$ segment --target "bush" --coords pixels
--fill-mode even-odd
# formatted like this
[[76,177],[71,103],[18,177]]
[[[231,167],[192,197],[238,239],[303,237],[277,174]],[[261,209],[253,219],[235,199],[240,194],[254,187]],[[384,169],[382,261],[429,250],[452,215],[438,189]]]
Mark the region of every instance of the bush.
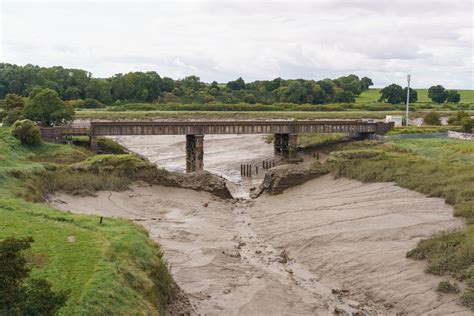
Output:
[[2,123],[6,126],[10,126],[14,124],[17,120],[19,120],[23,119],[23,115],[18,111],[10,111],[9,113],[8,111],[2,121]]
[[468,117],[464,118],[460,121],[462,128],[464,132],[468,133],[472,133],[472,131],[474,127],[474,119],[472,119]]
[[12,135],[21,141],[25,145],[37,145],[41,143],[41,136],[40,129],[32,121],[28,120],[21,120],[15,122],[12,128]]
[[22,252],[31,248],[30,244],[34,240],[30,237],[20,239],[14,238],[7,238],[0,242],[0,315],[55,315],[60,308],[66,304],[67,296],[65,292],[52,292],[50,283],[42,279],[29,279],[30,268],[26,259]]
[[433,111],[429,112],[424,116],[424,124],[427,125],[441,125],[441,121],[438,113]]
[[108,138],[104,137],[98,137],[97,139],[98,147],[100,152],[106,154],[127,154],[128,152],[125,148],[116,142]]
[[470,115],[466,112],[462,110],[460,110],[450,116],[448,120],[448,124],[455,125],[461,125],[461,121],[466,118],[470,118]]
[[438,292],[447,293],[459,293],[460,291],[458,284],[454,282],[452,283],[449,281],[441,281],[438,285],[437,290]]
[[472,309],[470,310],[474,310],[474,290],[472,289],[467,289],[463,294],[460,299],[461,304],[462,304],[470,308]]

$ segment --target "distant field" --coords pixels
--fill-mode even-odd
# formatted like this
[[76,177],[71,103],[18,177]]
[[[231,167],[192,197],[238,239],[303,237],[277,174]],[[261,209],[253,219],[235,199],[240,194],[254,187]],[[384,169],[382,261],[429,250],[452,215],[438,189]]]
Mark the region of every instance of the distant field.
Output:
[[[380,96],[380,88],[374,88],[367,91],[363,92],[360,96],[356,98],[356,103],[362,104],[373,103],[377,103]],[[461,96],[461,103],[474,104],[474,90],[457,90]],[[415,89],[418,94],[418,103],[427,103],[425,102],[431,103],[431,101],[428,97],[428,89]]]

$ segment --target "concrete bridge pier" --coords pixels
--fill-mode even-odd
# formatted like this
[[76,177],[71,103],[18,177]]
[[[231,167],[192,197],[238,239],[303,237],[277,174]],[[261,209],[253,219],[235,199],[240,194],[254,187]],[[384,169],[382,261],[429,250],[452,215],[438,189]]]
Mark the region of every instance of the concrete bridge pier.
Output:
[[204,135],[186,135],[186,172],[192,172],[204,170],[203,169],[204,146],[203,145]]
[[97,137],[95,136],[90,136],[90,148],[92,152],[97,153],[98,151],[98,146]]
[[274,153],[278,155],[282,155],[286,160],[292,161],[296,160],[297,156],[297,134],[281,133],[275,133],[274,136]]

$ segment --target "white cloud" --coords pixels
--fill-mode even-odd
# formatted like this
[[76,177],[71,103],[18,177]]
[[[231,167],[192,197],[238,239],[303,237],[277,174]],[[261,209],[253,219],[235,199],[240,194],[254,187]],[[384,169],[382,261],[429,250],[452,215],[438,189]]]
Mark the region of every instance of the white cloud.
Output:
[[411,1],[407,0],[325,0],[282,2],[221,1],[217,2],[198,1],[174,2],[152,1],[128,2],[94,1],[61,1],[45,2],[37,0],[31,2],[3,1],[1,9],[2,27],[0,61],[21,64],[57,65],[87,69],[97,76],[102,77],[121,72],[154,70],[165,76],[176,78],[194,74],[206,81],[227,81],[242,76],[245,80],[268,79],[276,77],[317,79],[354,73],[373,78],[376,85],[381,86],[394,82],[403,83],[407,72],[412,73],[414,86],[426,87],[435,83],[455,88],[473,88],[473,35],[472,2],[468,0]]

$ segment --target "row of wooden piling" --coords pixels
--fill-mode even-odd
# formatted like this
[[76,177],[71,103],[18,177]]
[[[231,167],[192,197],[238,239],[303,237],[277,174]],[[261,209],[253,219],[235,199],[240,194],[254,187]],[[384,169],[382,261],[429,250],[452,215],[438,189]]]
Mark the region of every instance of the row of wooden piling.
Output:
[[[259,166],[253,166],[250,164],[241,164],[241,176],[246,177],[251,177],[254,171],[257,176],[259,172]],[[275,166],[275,162],[271,161],[262,161],[262,166],[263,170],[267,170]]]

